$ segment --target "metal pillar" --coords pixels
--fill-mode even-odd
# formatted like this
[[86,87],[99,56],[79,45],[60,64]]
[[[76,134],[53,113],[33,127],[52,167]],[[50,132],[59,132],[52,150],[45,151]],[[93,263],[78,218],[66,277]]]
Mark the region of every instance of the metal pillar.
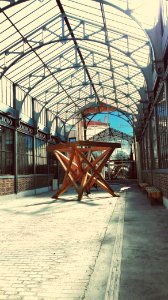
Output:
[[137,175],[138,182],[142,182],[143,181],[142,178],[142,169],[141,165],[142,166],[141,162],[140,147],[139,142],[135,142],[136,159],[136,163]]
[[[14,138],[14,190],[17,195],[18,192],[18,134],[17,130],[19,123],[19,119],[17,119],[15,121]],[[17,118],[18,114],[16,109],[17,107],[16,91],[16,87],[14,83],[13,86],[13,106],[16,111],[16,116],[17,114],[16,118]]]
[[87,130],[87,125],[86,118],[83,118],[84,130],[84,138],[85,142],[87,139],[87,132],[86,134]]
[[15,128],[14,133],[14,190],[17,195],[18,192],[18,135],[17,128]]

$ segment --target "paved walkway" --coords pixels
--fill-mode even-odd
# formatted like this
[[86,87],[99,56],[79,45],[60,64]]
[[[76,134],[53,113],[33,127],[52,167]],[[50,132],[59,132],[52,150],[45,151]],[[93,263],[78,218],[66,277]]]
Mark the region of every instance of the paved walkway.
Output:
[[124,225],[123,248],[122,253],[121,276],[119,295],[119,300],[168,300],[168,210],[161,206],[151,206],[146,196],[138,191],[140,190],[133,185],[132,189],[128,189],[125,196],[126,202]]
[[113,198],[107,193],[95,191],[88,197],[84,197],[81,202],[76,201],[74,194],[66,194],[59,200],[50,199],[51,194],[45,194],[34,197],[6,200],[0,200],[0,299],[22,300],[48,300],[52,299],[69,300],[75,299],[96,300],[115,300],[168,299],[167,281],[168,275],[167,259],[168,247],[168,210],[161,207],[151,207],[145,196],[141,194],[135,185],[131,186],[117,185],[114,190],[122,192],[119,198]]

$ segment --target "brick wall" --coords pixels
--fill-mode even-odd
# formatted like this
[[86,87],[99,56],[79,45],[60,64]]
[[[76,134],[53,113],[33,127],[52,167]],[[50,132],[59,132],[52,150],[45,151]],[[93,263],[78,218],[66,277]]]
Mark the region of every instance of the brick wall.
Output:
[[[31,176],[19,176],[18,179],[18,192],[36,189],[44,187],[47,187],[52,185],[52,180],[54,177],[54,175],[33,175]],[[14,194],[15,192],[15,181],[14,177],[12,178],[5,176],[7,177],[0,177],[0,196],[5,195]]]
[[1,178],[0,181],[0,195],[3,195],[14,194],[15,190],[14,183],[14,178]]
[[18,177],[18,192],[23,191],[30,190],[35,188],[34,181],[34,177],[32,174],[32,177]]
[[168,198],[168,175],[167,173],[163,173],[157,174],[159,173],[154,173],[153,176],[155,185],[154,183],[154,185],[160,189],[165,197]]
[[143,171],[142,174],[143,181],[149,183],[151,185],[158,187],[165,197],[168,198],[168,173],[164,173],[154,172],[154,170],[151,174],[151,171]]
[[24,191],[28,190],[41,188],[51,186],[52,184],[52,180],[54,177],[54,175],[49,175],[43,174],[45,175],[36,175],[29,177],[19,177],[18,182],[18,191]]
[[159,188],[160,184],[160,178],[162,174],[154,173],[153,174],[153,185]]

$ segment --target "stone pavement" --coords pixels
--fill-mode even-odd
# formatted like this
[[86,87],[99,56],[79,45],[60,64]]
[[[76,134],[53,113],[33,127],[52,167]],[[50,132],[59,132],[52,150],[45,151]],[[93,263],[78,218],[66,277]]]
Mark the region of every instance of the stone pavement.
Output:
[[0,299],[22,300],[73,300],[77,299],[92,300],[168,300],[168,290],[167,286],[168,272],[168,210],[158,206],[151,206],[145,195],[141,193],[135,184],[115,185],[115,191],[120,191],[120,197],[113,198],[107,193],[93,190],[92,194],[85,196],[81,202],[76,201],[76,196],[72,193],[65,194],[59,200],[51,199],[51,193],[40,195],[36,197],[27,197],[18,199],[0,200]]
[[[76,201],[74,194],[66,194],[59,200],[51,199],[51,194],[38,195],[37,197],[27,197],[18,199],[4,200],[0,201],[0,265],[0,299],[6,299],[17,300],[22,299],[26,300],[75,299],[84,299],[86,291],[98,257],[101,250],[102,244],[116,205],[117,201],[121,202],[121,198],[113,198],[108,193],[94,191],[87,197],[85,196],[81,202]],[[107,250],[109,259],[111,258],[111,252]],[[108,279],[108,268],[105,275]],[[112,248],[112,241],[108,246]]]
[[133,185],[130,189],[126,190],[125,199],[126,203],[125,210],[124,225],[123,246],[122,253],[121,274],[118,300],[168,300],[168,209],[158,205],[152,206],[144,193],[140,193],[139,188]]

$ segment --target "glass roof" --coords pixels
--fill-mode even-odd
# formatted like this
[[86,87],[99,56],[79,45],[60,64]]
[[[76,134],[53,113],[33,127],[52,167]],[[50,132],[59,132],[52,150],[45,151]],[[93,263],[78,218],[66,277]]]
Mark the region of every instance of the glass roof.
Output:
[[[122,0],[101,1],[97,0],[48,0],[40,1],[36,0],[24,1],[17,1],[1,1],[0,25],[0,38],[2,42],[0,46],[0,68],[1,76],[5,76],[22,88],[25,92],[33,97],[63,120],[67,122],[86,108],[103,104],[113,106],[116,110],[131,114],[137,114],[137,105],[141,98],[139,90],[146,84],[142,69],[150,63],[150,44],[144,30],[134,21],[134,17],[141,16],[144,1]],[[149,20],[144,17],[144,24],[149,25]],[[155,22],[153,17],[150,22]]]

